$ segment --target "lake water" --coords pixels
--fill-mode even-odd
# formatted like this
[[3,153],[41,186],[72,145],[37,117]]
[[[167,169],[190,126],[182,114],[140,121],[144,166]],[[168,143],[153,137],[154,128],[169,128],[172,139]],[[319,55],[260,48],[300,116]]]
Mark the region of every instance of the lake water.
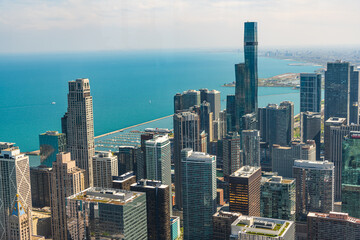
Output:
[[[222,84],[235,81],[234,64],[243,61],[242,53],[234,51],[134,51],[132,52],[106,52],[47,54],[0,55],[0,141],[16,142],[22,151],[31,151],[39,148],[38,135],[48,130],[61,130],[60,119],[66,111],[67,105],[67,82],[79,78],[89,78],[93,100],[95,136],[171,114],[173,110],[173,95],[184,90],[206,88],[220,90],[223,108],[227,94],[234,94],[234,88],[221,87]],[[318,68],[314,66],[290,66],[291,61],[267,58],[259,58],[259,78],[265,78],[284,73],[293,72],[312,72]],[[285,100],[289,100],[295,102],[295,114],[299,112],[299,90],[277,87],[259,87],[259,107],[265,106],[269,103],[279,103]]]

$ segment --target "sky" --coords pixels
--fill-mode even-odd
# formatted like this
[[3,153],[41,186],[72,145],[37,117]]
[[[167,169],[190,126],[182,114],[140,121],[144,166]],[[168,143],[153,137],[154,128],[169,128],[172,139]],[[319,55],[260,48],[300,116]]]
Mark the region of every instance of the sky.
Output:
[[243,40],[243,21],[258,21],[258,35],[260,47],[277,47],[296,46],[300,47],[315,46],[343,46],[360,45],[360,13],[360,0],[354,0],[176,0],[0,0],[0,53],[52,52],[151,49],[242,48]]

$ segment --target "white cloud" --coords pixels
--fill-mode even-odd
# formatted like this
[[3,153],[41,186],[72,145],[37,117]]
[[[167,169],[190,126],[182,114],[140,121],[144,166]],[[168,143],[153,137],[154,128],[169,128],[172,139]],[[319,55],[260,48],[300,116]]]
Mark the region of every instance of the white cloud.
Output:
[[0,0],[0,52],[9,51],[34,51],[85,50],[139,48],[235,47],[241,47],[243,26],[243,22],[249,20],[259,22],[259,37],[261,45],[311,45],[332,44],[357,44],[360,36],[360,29],[356,26],[360,19],[358,12],[360,1],[354,0],[226,0],[78,0],[30,0],[26,1],[16,0]]

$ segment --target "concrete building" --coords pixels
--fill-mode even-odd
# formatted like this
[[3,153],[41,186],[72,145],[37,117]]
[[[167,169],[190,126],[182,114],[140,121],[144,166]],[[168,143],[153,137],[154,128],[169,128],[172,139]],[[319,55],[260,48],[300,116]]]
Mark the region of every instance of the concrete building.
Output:
[[144,193],[104,188],[98,188],[92,187],[67,197],[66,202],[66,209],[68,213],[67,226],[69,233],[71,239],[117,239],[144,240],[148,239],[147,233],[146,206],[146,194]]
[[67,197],[84,190],[85,186],[85,170],[78,168],[75,161],[71,159],[71,155],[68,151],[67,153],[62,152],[57,155],[57,161],[53,162],[52,187],[51,198],[52,220],[52,236],[54,240],[60,240],[67,239],[68,234],[68,230],[66,222],[66,205],[65,201]]
[[[24,224],[31,226],[31,219],[24,220],[30,212],[32,203],[31,196],[30,170],[29,165],[29,158],[20,152],[20,148],[12,146],[15,144],[7,143],[0,143],[0,175],[1,179],[0,188],[0,240],[17,239],[14,231],[28,231],[25,229],[18,229],[12,227],[11,223],[17,224],[17,226],[24,221]],[[23,217],[14,219],[12,215],[13,209],[18,206],[19,202],[24,212],[22,214]],[[30,238],[30,233],[25,235]]]
[[191,107],[195,106],[195,105],[199,106],[201,102],[200,91],[192,90],[188,90],[181,93],[177,93],[174,97],[174,113],[175,113],[180,110],[187,110]]
[[76,161],[76,165],[80,168],[85,170],[85,182],[86,186],[93,186],[93,163],[92,158],[95,154],[94,137],[93,110],[92,96],[90,94],[90,88],[89,79],[77,79],[74,81],[69,81],[68,106],[67,111],[62,119],[62,132],[66,134],[67,144],[67,149],[71,154],[72,158]]
[[301,132],[301,141],[305,143],[308,141],[306,140],[311,140],[315,141],[316,147],[316,159],[320,161],[320,157],[321,143],[320,144],[321,136],[321,115],[320,113],[312,112],[302,112],[300,116],[301,116],[300,124],[301,124],[300,130]]
[[199,117],[196,113],[188,112],[182,112],[174,114],[173,118],[174,136],[174,155],[175,177],[175,181],[176,205],[178,209],[182,209],[182,178],[181,171],[182,173],[181,154],[181,150],[185,148],[190,148],[196,151],[201,151],[200,123]]
[[46,131],[48,132],[39,135],[40,149],[40,159],[41,165],[44,165],[51,168],[52,166],[52,162],[56,161],[56,155],[60,152],[65,152],[67,148],[66,143],[66,137],[64,133],[60,133],[57,131]]
[[171,240],[178,240],[176,239],[180,238],[181,234],[180,225],[180,217],[172,216],[171,219]]
[[171,239],[171,226],[169,223],[170,219],[170,215],[171,209],[169,204],[171,191],[169,185],[165,185],[160,182],[162,181],[145,180],[141,180],[131,185],[130,190],[137,192],[142,192],[146,193],[147,224],[148,238],[150,240],[166,240]]
[[293,165],[294,167],[294,161],[298,159],[316,161],[316,146],[314,141],[308,141],[307,143],[303,143],[298,141],[292,141],[290,146],[282,146],[276,145],[278,144],[273,145],[272,152],[272,171],[277,172],[279,176],[281,176],[289,178],[293,177],[292,170]]
[[195,152],[190,149],[184,149],[183,152],[185,157],[182,160],[182,176],[183,198],[184,240],[201,239],[211,239],[213,231],[212,224],[212,216],[216,211],[216,157],[200,152]]
[[300,76],[300,112],[321,112],[321,74],[319,73],[301,73]]
[[206,102],[202,102],[200,106],[200,110],[199,114],[200,118],[200,132],[201,132],[205,131],[207,135],[207,141],[208,147],[206,148],[210,149],[209,145],[214,139],[213,119],[213,112],[211,112],[211,107],[210,103]]
[[342,157],[342,175],[341,188],[342,212],[348,213],[351,217],[360,218],[360,161],[360,132],[352,132],[343,140]]
[[260,135],[262,142],[268,142],[270,148],[274,144],[278,144],[282,146],[287,146],[293,138],[294,120],[294,104],[288,101],[280,102],[280,107],[276,104],[270,104],[266,107],[262,108],[259,108],[258,116]]
[[260,167],[260,132],[257,130],[243,130],[242,133],[242,141],[243,161],[243,165],[255,166]]
[[360,219],[351,217],[346,213],[335,212],[331,212],[328,214],[322,213],[310,212],[307,217],[307,223],[308,239],[321,239],[325,240],[340,239],[360,239]]
[[112,152],[108,151],[98,151],[93,157],[93,177],[94,185],[95,187],[110,188],[112,187],[112,176],[118,176],[118,161],[117,157],[112,154]]
[[245,215],[256,216],[260,216],[260,192],[261,172],[261,168],[259,167],[243,166],[238,170],[231,174],[229,178],[229,210],[232,212],[236,212],[241,213]]
[[342,177],[343,155],[343,150],[342,152],[343,144],[343,139],[350,134],[351,131],[360,131],[360,125],[344,125],[340,126],[332,126],[330,129],[330,158],[329,160],[334,163],[335,169],[335,201],[341,201],[341,185],[342,181],[341,177]]
[[359,124],[359,109],[360,97],[359,90],[360,86],[359,75],[359,71],[355,71],[356,68],[354,66],[350,66],[350,87],[349,106],[349,112],[348,116],[350,125],[351,123],[355,124]]
[[31,190],[32,202],[32,206],[38,208],[42,208],[46,206],[50,207],[51,181],[51,172],[52,168],[50,168],[42,166],[37,166],[39,167],[30,167]]
[[326,160],[330,160],[330,128],[333,126],[339,126],[346,125],[346,118],[342,118],[332,117],[326,120],[325,118],[324,129],[324,159]]
[[296,188],[294,179],[287,179],[280,176],[274,176],[270,178],[262,178],[261,185],[261,194],[260,201],[261,217],[273,218],[287,220],[295,221],[296,203]]
[[236,132],[232,133],[230,133],[224,138],[222,142],[223,148],[223,152],[222,156],[223,160],[223,172],[225,176],[229,176],[236,171],[242,166],[242,159],[241,142],[240,135]]
[[127,173],[126,173],[119,176],[113,176],[112,179],[113,179],[112,184],[112,188],[117,189],[121,189],[125,190],[130,191],[130,186],[134,183],[136,183],[136,177],[132,171]]
[[228,240],[230,239],[231,231],[231,224],[242,215],[239,213],[237,213],[220,211],[215,213],[212,217],[213,223],[213,240]]
[[296,180],[296,207],[297,221],[304,222],[308,213],[312,211],[327,213],[333,210],[334,198],[334,167],[333,163],[327,161],[321,162],[323,161],[296,160],[293,167],[293,175]]
[[31,233],[32,221],[31,217],[30,208],[26,208],[21,202],[19,198],[19,197],[18,193],[16,196],[14,205],[13,205],[11,213],[9,217],[9,232],[8,239],[11,240],[32,240]]
[[250,216],[245,216],[243,215],[233,222],[231,226],[231,240],[243,240],[241,239],[250,240],[270,240],[274,239],[285,240],[295,240],[295,224],[293,221],[289,221],[278,219],[267,218]]
[[39,209],[35,209],[33,208],[31,212],[33,225],[32,223],[32,231],[33,235],[42,236],[43,236],[47,239],[51,239],[51,211],[50,207],[44,207],[46,208]]
[[236,107],[235,100],[235,95],[227,95],[226,108],[226,113],[227,129],[227,133],[234,132],[236,131],[236,115],[235,111]]

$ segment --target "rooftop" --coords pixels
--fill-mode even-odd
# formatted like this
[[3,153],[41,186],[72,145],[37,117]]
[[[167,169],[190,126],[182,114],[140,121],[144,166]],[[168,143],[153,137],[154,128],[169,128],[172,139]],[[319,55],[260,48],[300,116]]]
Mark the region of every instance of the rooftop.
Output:
[[124,205],[127,203],[132,201],[145,193],[115,189],[105,188],[92,187],[73,195],[67,198],[67,199],[74,200],[79,200],[87,202],[94,202],[110,204],[117,205]]
[[148,188],[167,188],[168,186],[169,185],[162,184],[161,181],[153,180],[142,179],[138,181],[136,182],[138,183],[134,183],[130,186],[134,186]]
[[336,219],[342,221],[346,221],[358,224],[360,224],[360,219],[352,217],[349,216],[348,213],[336,212],[330,212],[329,214],[323,213],[309,212],[308,215],[308,217],[315,217],[329,219],[335,220]]
[[333,123],[341,124],[345,122],[346,120],[346,118],[330,117],[327,121],[326,119],[326,123],[330,123],[335,124]]
[[249,177],[254,173],[260,169],[260,167],[247,166],[243,166],[232,174],[231,175],[231,176],[238,177],[248,178]]
[[302,160],[295,160],[294,165],[294,167],[311,169],[324,170],[332,170],[334,169],[334,165],[332,162],[324,161],[320,161]]
[[119,176],[112,176],[113,182],[123,182],[129,179],[130,178],[135,177],[134,172],[132,171],[125,173]]
[[191,155],[190,155],[186,158],[187,159],[182,161],[196,161],[207,162],[211,162],[215,160],[215,157],[206,153],[202,152],[192,152]]
[[262,182],[265,182],[277,184],[290,184],[294,183],[295,180],[294,179],[290,179],[284,178],[281,176],[273,176],[270,178],[262,177]]

